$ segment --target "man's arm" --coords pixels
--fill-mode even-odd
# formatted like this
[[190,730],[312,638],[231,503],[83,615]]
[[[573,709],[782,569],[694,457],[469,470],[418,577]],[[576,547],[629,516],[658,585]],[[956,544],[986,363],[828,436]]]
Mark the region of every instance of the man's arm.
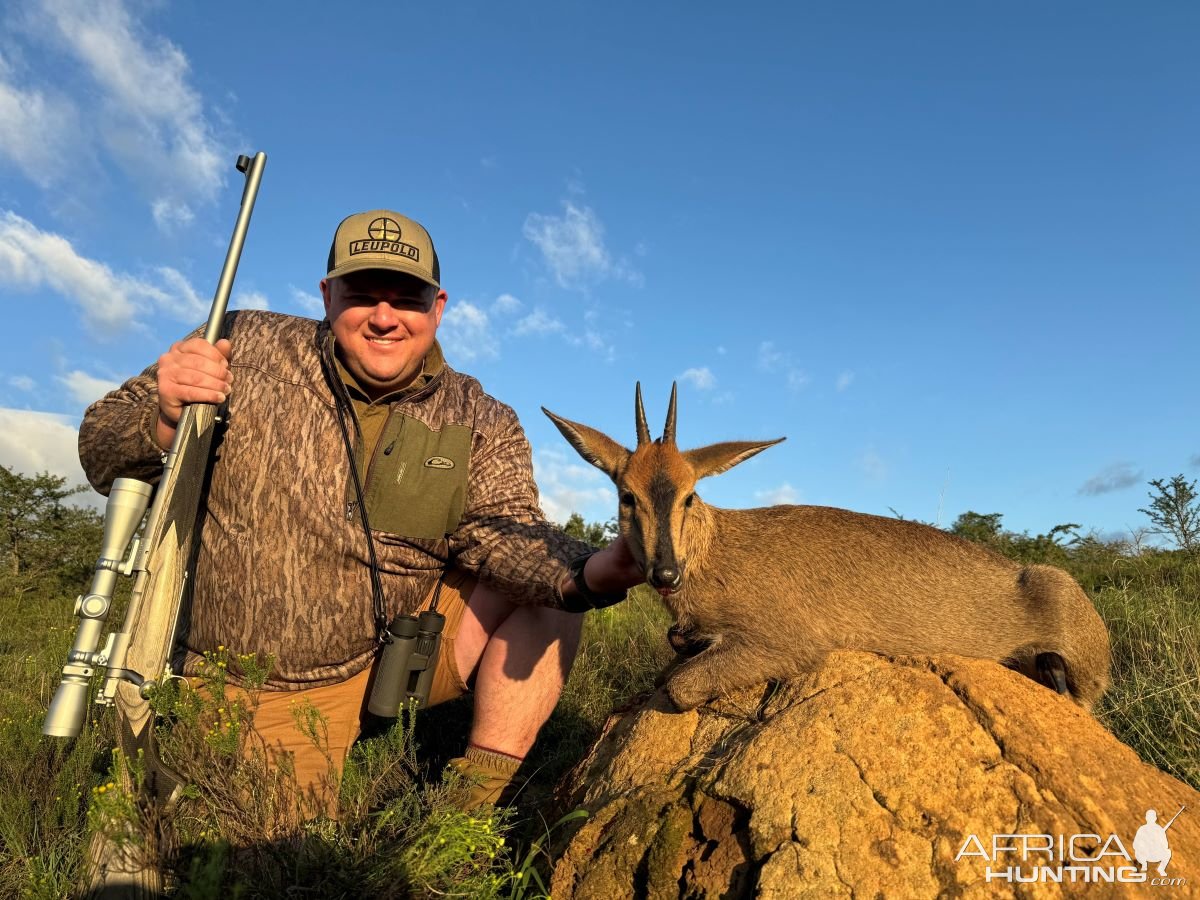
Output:
[[230,389],[231,381],[228,363],[230,344],[224,338],[213,346],[201,337],[192,336],[175,344],[153,365],[89,407],[85,413],[79,434],[79,454],[86,476],[97,491],[106,495],[117,477],[130,477],[154,483],[161,474],[163,452],[171,446],[183,405],[194,402],[223,403]]
[[579,596],[566,566],[572,559],[591,552],[584,569],[585,584],[595,594],[614,593],[644,581],[621,539],[595,553],[590,545],[572,538],[544,518],[538,503],[538,492],[533,478],[530,446],[516,417],[509,412],[509,420],[484,448],[472,458],[466,510],[459,528],[451,537],[451,548],[462,566],[494,584],[513,602],[556,607],[572,607]]

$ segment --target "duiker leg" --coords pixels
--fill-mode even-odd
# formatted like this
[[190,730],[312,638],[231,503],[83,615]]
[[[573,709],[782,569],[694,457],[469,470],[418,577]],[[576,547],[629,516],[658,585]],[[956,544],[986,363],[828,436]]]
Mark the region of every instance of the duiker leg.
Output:
[[667,681],[665,690],[672,703],[681,711],[688,710],[718,696],[789,674],[796,674],[816,667],[820,659],[793,653],[783,665],[778,657],[767,653],[760,647],[751,648],[727,638],[717,641],[693,658],[683,661]]

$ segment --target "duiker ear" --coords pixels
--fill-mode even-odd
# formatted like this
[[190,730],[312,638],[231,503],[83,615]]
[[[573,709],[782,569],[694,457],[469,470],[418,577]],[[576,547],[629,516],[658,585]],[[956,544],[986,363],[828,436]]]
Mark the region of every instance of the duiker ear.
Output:
[[764,450],[781,442],[787,438],[782,438],[771,441],[763,442],[726,442],[686,451],[682,454],[695,472],[697,479],[724,472],[738,464]]
[[615,481],[617,474],[624,466],[630,455],[628,450],[598,430],[561,418],[542,406],[542,411],[551,419],[563,435],[582,457],[603,471]]

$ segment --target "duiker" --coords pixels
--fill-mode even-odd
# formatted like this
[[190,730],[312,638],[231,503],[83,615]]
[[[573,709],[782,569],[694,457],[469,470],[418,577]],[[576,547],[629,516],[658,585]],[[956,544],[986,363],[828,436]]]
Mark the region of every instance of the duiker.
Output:
[[1081,587],[1064,570],[1044,565],[1021,566],[978,545],[927,525],[819,506],[783,505],[753,509],[722,509],[705,504],[694,492],[698,479],[720,473],[779,442],[726,442],[682,452],[676,445],[676,393],[673,389],[663,437],[651,440],[638,386],[636,396],[637,447],[632,452],[595,429],[546,413],[582,457],[604,471],[615,483],[619,496],[619,528],[634,556],[676,620],[670,634],[676,649],[704,648],[678,666],[665,685],[675,707],[688,710],[718,695],[766,680],[783,678],[816,668],[832,648],[858,649],[888,655],[956,654],[1001,661],[1090,709],[1108,685],[1110,654],[1107,630]]

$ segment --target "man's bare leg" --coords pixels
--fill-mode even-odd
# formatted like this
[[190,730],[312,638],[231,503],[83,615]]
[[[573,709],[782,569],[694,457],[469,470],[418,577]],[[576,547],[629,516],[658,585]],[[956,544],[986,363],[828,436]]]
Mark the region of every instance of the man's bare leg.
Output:
[[450,766],[469,778],[474,785],[465,806],[469,808],[506,801],[512,793],[514,775],[557,704],[578,649],[582,623],[580,615],[545,608],[517,606],[480,583],[472,593],[455,639],[455,661],[465,680],[474,682],[475,706],[468,747],[463,757],[451,760]]
[[543,607],[517,606],[481,582],[472,593],[455,641],[456,664],[465,681],[474,676],[475,707],[470,743],[519,758],[528,753],[539,731],[556,706],[578,650],[583,616]]

